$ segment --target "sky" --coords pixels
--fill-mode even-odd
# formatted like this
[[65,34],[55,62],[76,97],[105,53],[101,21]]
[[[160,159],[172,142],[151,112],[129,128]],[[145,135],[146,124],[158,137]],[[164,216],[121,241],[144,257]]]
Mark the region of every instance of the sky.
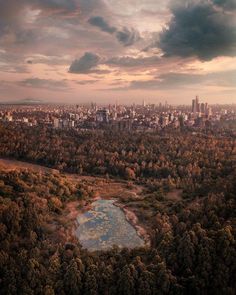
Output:
[[171,104],[190,104],[192,99],[198,94],[202,101],[210,103],[236,103],[236,0],[69,0],[0,0],[0,102],[13,102],[26,99],[41,100],[45,102],[78,103],[95,102],[99,104],[112,103],[140,103],[144,100],[148,103],[157,103],[167,101]]

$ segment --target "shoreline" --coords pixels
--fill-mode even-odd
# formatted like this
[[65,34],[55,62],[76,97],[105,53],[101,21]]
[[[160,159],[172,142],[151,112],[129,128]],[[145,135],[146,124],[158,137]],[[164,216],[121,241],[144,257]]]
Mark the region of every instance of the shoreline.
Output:
[[[64,214],[61,220],[62,221],[68,219],[67,230],[66,228],[67,236],[67,241],[69,242],[74,239],[77,239],[79,243],[79,241],[78,237],[76,235],[76,229],[80,226],[78,222],[77,217],[78,215],[90,210],[91,208],[91,204],[96,201],[98,200],[102,200],[101,196],[96,196],[96,197],[86,204],[81,209],[77,207],[80,205],[79,201],[74,201],[67,204]],[[137,217],[135,213],[131,210],[127,208],[124,204],[120,203],[120,200],[117,198],[104,198],[104,200],[114,200],[113,205],[119,208],[124,213],[126,221],[132,226],[133,226],[137,234],[144,242],[144,247],[149,247],[151,246],[151,242],[150,237],[147,232],[145,228],[140,225]]]
[[145,244],[145,246],[149,247],[151,246],[151,242],[150,237],[147,232],[145,228],[140,225],[138,219],[136,215],[133,211],[129,209],[124,205],[120,203],[119,204],[119,200],[115,200],[114,205],[120,208],[123,212],[127,221],[128,222],[134,227],[139,237],[143,239]]

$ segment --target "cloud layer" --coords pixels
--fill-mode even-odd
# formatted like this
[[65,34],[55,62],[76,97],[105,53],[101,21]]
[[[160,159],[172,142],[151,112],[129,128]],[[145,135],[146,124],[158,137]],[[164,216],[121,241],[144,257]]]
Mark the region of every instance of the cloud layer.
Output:
[[31,78],[29,78],[18,82],[18,85],[21,86],[35,88],[43,89],[54,90],[56,91],[59,90],[61,91],[65,89],[68,89],[68,86],[66,82],[64,81],[60,81],[49,79]]
[[130,90],[140,89],[153,90],[161,90],[165,89],[169,90],[174,89],[180,89],[184,90],[186,88],[199,85],[207,85],[212,87],[217,86],[222,86],[236,88],[236,70],[231,71],[223,71],[219,73],[200,74],[180,73],[176,72],[164,74],[161,74],[149,80],[135,80],[130,82],[128,86],[115,88],[115,90],[125,91]]
[[[0,100],[30,97],[44,95],[46,99],[77,100],[79,91],[84,100],[94,97],[100,101],[115,99],[116,90],[127,90],[119,93],[126,103],[130,98],[130,92],[134,101],[137,97],[154,96],[161,91],[161,97],[170,97],[170,90],[181,91],[180,98],[189,102],[189,97],[196,94],[196,86],[202,89],[213,99],[222,92],[225,96],[229,93],[233,94],[229,99],[236,99],[235,83],[236,63],[236,0],[118,0],[0,0],[0,75],[5,78],[1,82]],[[109,92],[100,91],[104,89]]]

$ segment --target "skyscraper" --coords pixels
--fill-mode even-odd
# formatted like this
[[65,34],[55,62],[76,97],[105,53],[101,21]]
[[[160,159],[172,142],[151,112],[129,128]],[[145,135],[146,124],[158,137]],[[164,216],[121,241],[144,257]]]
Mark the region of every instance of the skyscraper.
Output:
[[194,98],[192,101],[192,113],[195,113],[196,111],[196,102]]
[[195,113],[200,113],[201,111],[201,105],[199,101],[199,97],[197,95],[196,98],[192,100],[192,113],[197,114]]
[[200,110],[202,114],[205,114],[205,104],[203,103],[201,103],[201,109]]
[[107,109],[101,109],[97,111],[96,114],[96,121],[102,123],[108,123],[109,119],[109,114]]
[[198,112],[200,112],[200,107],[199,98],[200,97],[196,96],[196,112],[200,113]]

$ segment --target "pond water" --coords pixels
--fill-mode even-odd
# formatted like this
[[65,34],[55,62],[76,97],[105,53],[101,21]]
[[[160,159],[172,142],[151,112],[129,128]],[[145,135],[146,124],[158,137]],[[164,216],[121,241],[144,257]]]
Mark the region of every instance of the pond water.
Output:
[[137,247],[144,246],[145,242],[138,235],[135,229],[126,219],[124,212],[118,207],[114,205],[115,200],[98,200],[94,202],[93,201],[91,210],[79,215],[77,218],[79,225],[76,230],[76,234],[82,246],[87,249],[91,251],[100,250],[105,250],[110,248],[114,245],[121,247],[125,247],[132,248]]

